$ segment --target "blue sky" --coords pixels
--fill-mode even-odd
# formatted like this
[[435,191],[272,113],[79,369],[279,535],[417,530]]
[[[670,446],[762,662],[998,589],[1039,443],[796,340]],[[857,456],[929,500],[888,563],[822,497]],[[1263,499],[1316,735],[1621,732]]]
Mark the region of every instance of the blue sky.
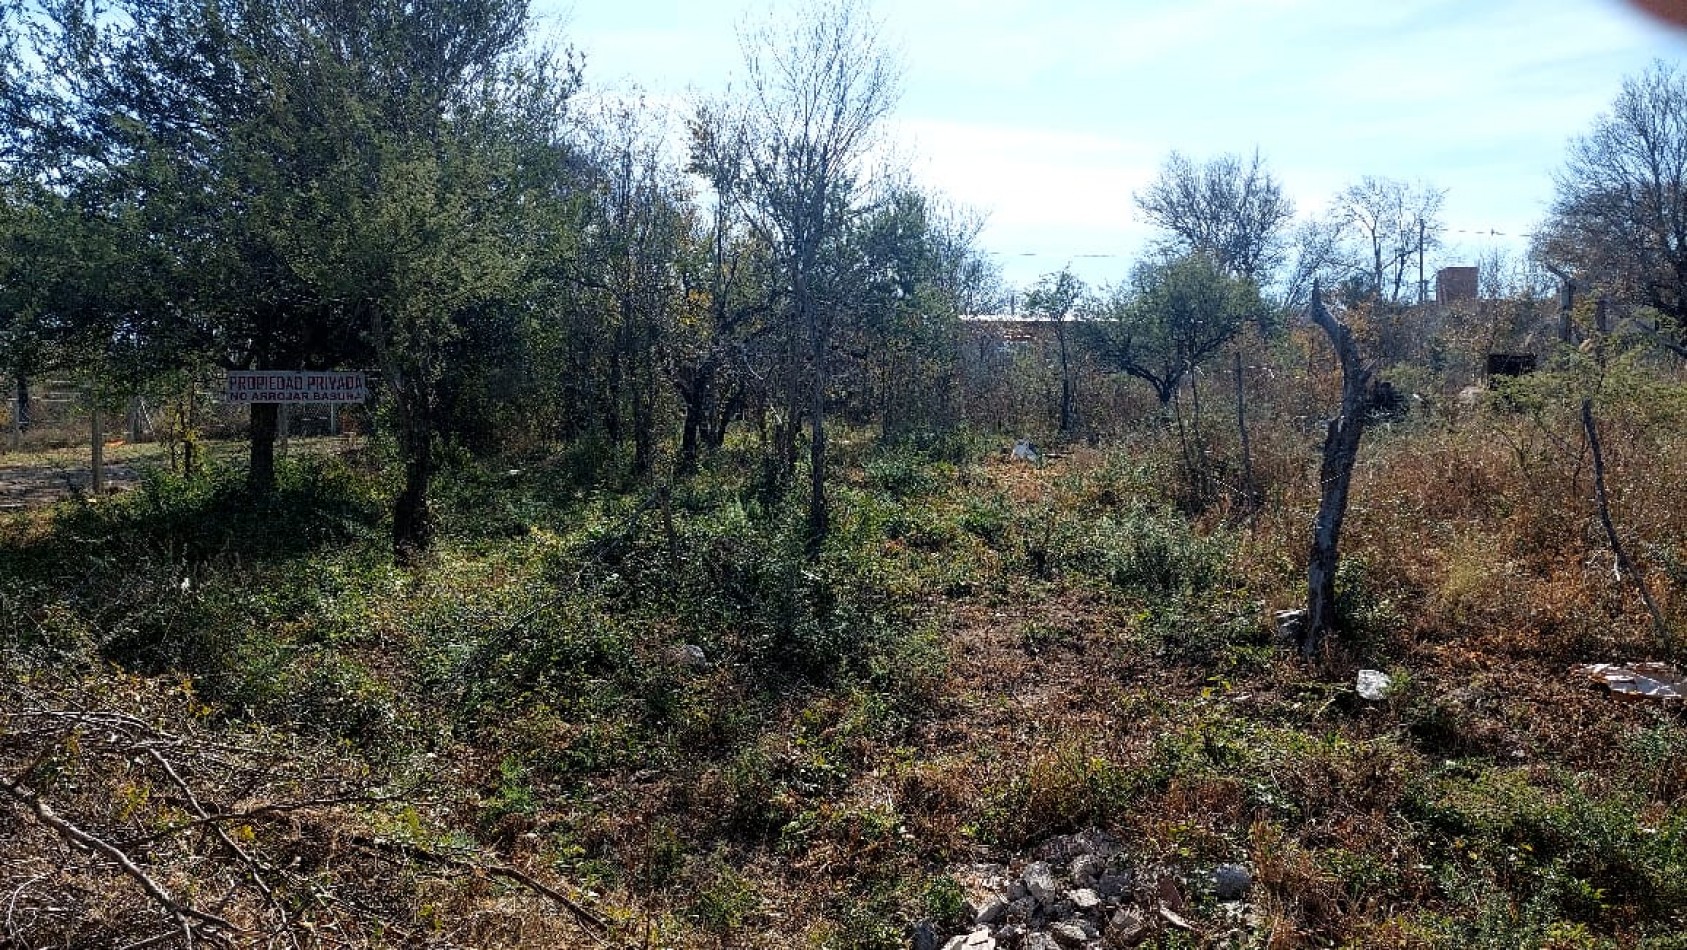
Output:
[[[1447,190],[1448,245],[1439,264],[1465,263],[1495,243],[1513,250],[1544,213],[1567,143],[1608,106],[1623,80],[1657,59],[1687,62],[1687,32],[1655,23],[1617,0],[1193,0],[1180,3],[1004,0],[907,0],[875,8],[904,67],[903,95],[887,134],[921,183],[989,215],[981,244],[998,256],[1008,280],[1024,284],[1067,263],[1096,284],[1123,278],[1149,235],[1131,201],[1173,147],[1198,157],[1258,147],[1303,212],[1318,211],[1343,185],[1366,174],[1421,180]],[[534,0],[541,23],[586,55],[587,83],[603,89],[639,85],[654,101],[683,104],[689,91],[718,92],[740,68],[739,25],[782,5],[732,0],[624,0],[617,2]]]

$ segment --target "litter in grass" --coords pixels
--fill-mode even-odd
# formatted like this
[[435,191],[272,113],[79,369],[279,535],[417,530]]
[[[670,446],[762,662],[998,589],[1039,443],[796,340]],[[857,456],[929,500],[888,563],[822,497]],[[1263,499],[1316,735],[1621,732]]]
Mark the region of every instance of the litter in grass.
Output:
[[1679,702],[1687,697],[1687,677],[1667,663],[1657,662],[1623,664],[1596,663],[1576,666],[1576,672],[1589,678],[1596,684],[1616,696],[1633,699],[1648,699]]

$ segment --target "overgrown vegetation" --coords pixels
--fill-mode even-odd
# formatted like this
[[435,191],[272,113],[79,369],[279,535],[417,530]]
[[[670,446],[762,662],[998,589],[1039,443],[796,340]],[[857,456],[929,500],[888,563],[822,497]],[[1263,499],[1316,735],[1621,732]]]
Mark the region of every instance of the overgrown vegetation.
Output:
[[[1590,185],[1615,119],[1577,152],[1562,217],[1541,254],[1568,267],[1559,313],[1528,278],[1468,300],[1410,307],[1406,265],[1434,242],[1439,191],[1371,177],[1343,193],[1348,220],[1284,233],[1293,212],[1260,158],[1173,159],[1138,202],[1167,233],[1134,282],[1099,305],[1068,271],[1040,282],[1018,327],[968,320],[1000,296],[973,242],[978,222],[904,183],[871,186],[862,161],[896,84],[866,11],[842,1],[747,38],[747,94],[693,109],[682,169],[631,104],[576,117],[577,64],[527,48],[524,4],[129,3],[129,18],[86,18],[77,4],[1,5],[10,125],[0,134],[3,357],[21,393],[47,370],[87,377],[87,412],[142,396],[172,399],[169,464],[140,461],[136,487],[0,512],[0,945],[904,947],[917,926],[965,927],[969,865],[1018,862],[1061,834],[1099,828],[1119,838],[1149,902],[1179,895],[1143,936],[1154,946],[1682,947],[1687,925],[1687,731],[1679,705],[1616,702],[1571,672],[1580,663],[1646,658],[1683,662],[1687,455],[1677,267],[1634,268],[1611,241],[1612,195]],[[252,412],[244,462],[197,431],[204,369],[369,365],[384,376],[361,434],[277,459],[277,409]],[[1303,605],[1326,419],[1342,399],[1363,422],[1325,640],[1298,656],[1288,611]],[[1680,76],[1660,65],[1619,103],[1681,126]],[[1337,310],[1366,371],[1343,378],[1300,306]],[[1251,869],[1245,907],[1222,906],[1212,870],[1223,862]],[[1482,369],[1502,345],[1539,360],[1517,379]],[[1359,669],[1388,674],[1380,699],[1354,689]]]

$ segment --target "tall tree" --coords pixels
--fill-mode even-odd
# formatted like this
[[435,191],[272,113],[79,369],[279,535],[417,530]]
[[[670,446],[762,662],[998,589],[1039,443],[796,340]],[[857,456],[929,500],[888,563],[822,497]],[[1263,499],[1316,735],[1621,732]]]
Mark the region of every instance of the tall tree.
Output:
[[405,478],[393,510],[394,553],[405,560],[428,547],[433,533],[428,497],[448,383],[475,349],[474,332],[489,312],[517,305],[532,291],[532,261],[554,221],[545,214],[564,175],[567,152],[559,122],[579,77],[567,60],[525,58],[526,8],[525,0],[434,0],[350,8],[325,1],[322,26],[306,38],[334,110],[307,125],[331,159],[289,206],[283,229],[289,265],[305,277],[314,299],[368,333],[391,391]]
[[1337,200],[1337,209],[1350,233],[1361,243],[1364,257],[1369,263],[1369,294],[1375,299],[1392,303],[1413,302],[1422,294],[1422,288],[1408,285],[1408,276],[1428,253],[1439,246],[1444,227],[1440,215],[1446,191],[1386,177],[1366,176],[1344,190]]
[[1616,296],[1655,308],[1668,321],[1669,339],[1680,353],[1687,348],[1687,240],[1687,75],[1676,65],[1658,61],[1641,75],[1626,79],[1609,112],[1601,115],[1589,132],[1573,140],[1565,167],[1557,174],[1557,193],[1549,219],[1536,240],[1537,254],[1567,272],[1581,286],[1602,288]]
[[1170,154],[1155,180],[1135,195],[1135,203],[1149,222],[1165,232],[1160,248],[1167,257],[1198,253],[1209,255],[1222,269],[1257,284],[1265,282],[1284,259],[1283,232],[1294,215],[1293,206],[1257,150],[1249,157],[1227,153],[1200,163],[1175,150]]
[[879,27],[861,0],[815,0],[795,11],[788,22],[771,22],[742,35],[747,86],[744,117],[753,187],[754,221],[781,268],[786,314],[786,415],[781,454],[786,465],[794,465],[796,420],[806,414],[810,439],[810,488],[807,531],[809,554],[818,555],[830,528],[825,488],[827,368],[833,328],[845,296],[829,253],[839,248],[862,201],[866,159],[875,131],[898,99],[899,72],[879,38]]

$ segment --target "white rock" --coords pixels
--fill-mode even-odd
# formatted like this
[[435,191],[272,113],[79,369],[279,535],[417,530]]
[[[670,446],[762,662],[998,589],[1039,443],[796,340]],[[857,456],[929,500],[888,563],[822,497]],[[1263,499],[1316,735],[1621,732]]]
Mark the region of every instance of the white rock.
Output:
[[1376,701],[1384,699],[1391,684],[1390,678],[1384,673],[1380,671],[1367,669],[1358,671],[1356,686],[1358,694],[1363,698],[1370,701]]
[[1064,947],[1071,948],[1082,947],[1090,938],[1090,934],[1078,924],[1070,922],[1061,922],[1052,925],[1049,930],[1055,941]]
[[1077,912],[1081,914],[1087,914],[1097,910],[1101,904],[1100,896],[1093,890],[1088,888],[1081,888],[1067,892],[1067,898]]
[[1121,909],[1110,919],[1105,935],[1107,946],[1113,948],[1130,948],[1142,943],[1149,935],[1148,927],[1140,914],[1134,909]]
[[974,917],[975,923],[982,924],[992,924],[1005,914],[1009,906],[1008,902],[998,896],[993,899],[984,902],[975,912]]
[[1070,866],[1069,874],[1074,885],[1081,888],[1086,887],[1092,887],[1105,870],[1106,862],[1101,858],[1092,854],[1083,854],[1073,859]]
[[1021,879],[1030,895],[1040,903],[1049,904],[1059,898],[1058,886],[1052,869],[1047,862],[1037,861],[1027,865],[1021,875]]

